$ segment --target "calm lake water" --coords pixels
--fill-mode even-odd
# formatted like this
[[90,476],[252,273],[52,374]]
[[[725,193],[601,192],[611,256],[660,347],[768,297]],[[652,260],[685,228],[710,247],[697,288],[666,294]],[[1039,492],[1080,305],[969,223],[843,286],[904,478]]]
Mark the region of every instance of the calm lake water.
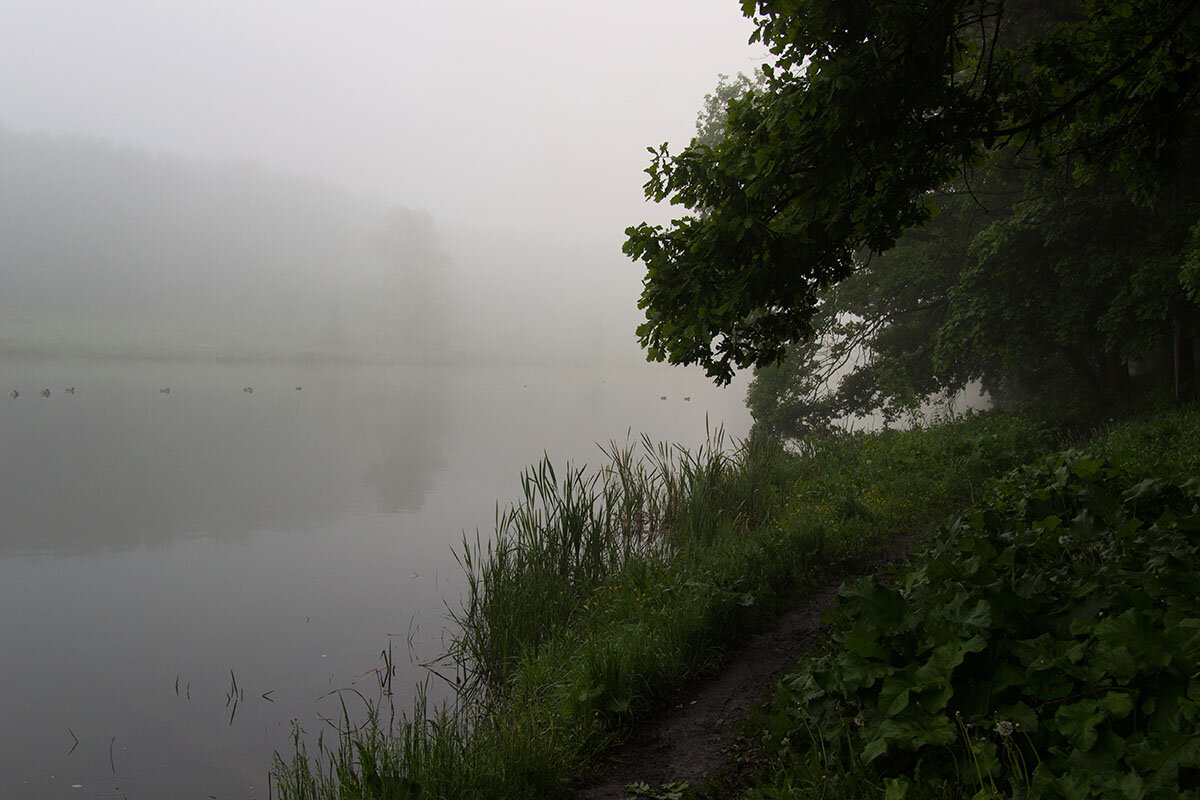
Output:
[[[390,646],[401,669],[395,681],[399,709],[409,708],[410,688],[427,674],[408,659],[429,660],[441,651],[446,605],[456,606],[462,584],[452,553],[464,534],[492,534],[496,507],[519,494],[519,471],[546,453],[557,463],[602,463],[597,443],[639,434],[694,446],[705,438],[706,418],[738,438],[749,431],[743,386],[718,391],[700,373],[650,365],[637,368],[448,368],[52,360],[0,360],[0,758],[0,798],[265,798],[272,753],[290,754],[292,719],[314,735],[342,710],[335,689],[353,686],[374,697],[378,685],[370,674]],[[241,700],[228,702],[234,680]]]

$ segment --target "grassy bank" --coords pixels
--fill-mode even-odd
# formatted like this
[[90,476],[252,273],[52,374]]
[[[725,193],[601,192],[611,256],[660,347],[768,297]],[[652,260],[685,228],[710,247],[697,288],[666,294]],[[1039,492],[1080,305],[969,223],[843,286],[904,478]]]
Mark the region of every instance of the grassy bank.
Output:
[[954,509],[979,500],[989,479],[1045,450],[1049,436],[1026,420],[974,417],[920,431],[862,434],[807,442],[798,454],[763,440],[730,447],[718,437],[694,453],[648,443],[608,449],[609,464],[595,473],[540,464],[523,475],[524,499],[499,517],[493,539],[464,543],[460,556],[471,590],[457,618],[462,630],[449,655],[462,677],[462,700],[454,709],[429,710],[420,705],[399,721],[378,712],[357,728],[346,724],[334,743],[298,741],[296,756],[280,763],[273,776],[278,795],[285,798],[563,797],[600,751],[623,737],[644,713],[669,701],[679,685],[719,668],[729,650],[812,587],[843,573],[855,562],[870,558],[902,534],[930,529]]
[[941,528],[907,568],[885,583],[866,578],[844,585],[830,616],[838,623],[832,639],[783,680],[776,705],[757,734],[775,756],[747,797],[759,800],[782,798],[1196,797],[1200,790],[1200,412],[1172,411],[1110,426],[1092,439],[1011,473],[972,507]]

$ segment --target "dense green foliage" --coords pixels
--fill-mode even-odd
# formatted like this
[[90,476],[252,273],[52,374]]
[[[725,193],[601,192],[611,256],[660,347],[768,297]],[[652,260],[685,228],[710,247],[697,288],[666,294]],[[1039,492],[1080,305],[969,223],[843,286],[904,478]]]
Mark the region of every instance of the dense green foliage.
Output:
[[[783,363],[758,369],[748,400],[758,424],[787,436],[827,427],[834,418],[879,412],[894,419],[978,380],[994,401],[1009,408],[1034,407],[1042,414],[1079,417],[1081,408],[1111,404],[1172,374],[1169,366],[1174,333],[1200,331],[1200,306],[1188,298],[1179,278],[1179,264],[1193,237],[1185,215],[1137,205],[1111,178],[1080,187],[1060,172],[1047,173],[1020,159],[1004,157],[978,169],[969,192],[964,184],[938,196],[942,212],[921,230],[908,233],[888,252],[872,259],[823,295],[815,319],[816,336],[791,347]],[[1178,208],[1200,217],[1199,181],[1180,190]]]
[[1200,451],[1179,448],[1200,434],[1195,413],[1123,428],[1094,446],[1115,458],[1111,463],[1077,452],[1060,454],[1014,472],[980,505],[947,524],[909,567],[884,584],[872,577],[845,585],[831,614],[839,628],[825,654],[803,661],[783,682],[773,727],[784,769],[751,797],[877,796],[886,786],[886,797],[1195,797],[1200,759],[1200,579]]
[[[638,334],[651,359],[703,366],[717,381],[728,381],[734,369],[778,361],[789,343],[808,341],[829,324],[846,324],[834,308],[821,310],[822,295],[893,247],[905,232],[936,219],[939,189],[970,196],[976,169],[1003,170],[1021,158],[1024,176],[985,175],[982,182],[1009,194],[996,205],[983,198],[983,228],[1007,219],[1010,225],[950,233],[951,239],[908,257],[896,286],[916,275],[919,288],[866,323],[869,328],[946,301],[946,289],[966,291],[957,313],[936,326],[948,343],[908,382],[917,393],[965,374],[976,376],[1013,354],[1020,342],[1043,334],[1027,324],[1046,311],[1066,319],[1059,337],[1114,332],[1132,316],[1145,332],[1177,298],[1152,296],[1166,285],[1195,292],[1193,247],[1180,241],[1197,218],[1193,186],[1200,41],[1200,4],[1193,2],[1004,2],[990,0],[904,3],[745,1],[742,8],[759,23],[754,37],[768,45],[776,60],[764,68],[764,85],[728,102],[723,137],[700,136],[678,154],[654,148],[646,196],[688,209],[668,226],[641,225],[628,229],[625,251],[648,267],[640,304],[647,316]],[[1129,268],[1130,251],[1095,265],[1072,245],[1115,219],[1121,224],[1110,237],[1147,235],[1132,207],[1153,209],[1154,225],[1169,227],[1165,261],[1151,264],[1149,278]],[[1097,308],[1072,293],[1109,287],[1114,283],[1138,285],[1126,308]],[[958,344],[979,342],[999,330],[1011,335],[959,364]],[[975,264],[954,264],[941,249],[974,254]],[[915,347],[930,347],[911,329],[894,333]],[[1089,186],[1079,198],[1054,195],[1077,184]],[[1080,325],[1079,319],[1108,312],[1120,318]],[[959,202],[957,223],[974,215],[968,202]],[[953,267],[955,280],[938,282],[938,268]],[[942,260],[926,278],[918,261]],[[1111,206],[1092,217],[1088,202]],[[1029,258],[1050,260],[1031,273]],[[1063,233],[1042,225],[1062,219]],[[887,368],[899,373],[908,368],[903,361]],[[1081,214],[1090,226],[1072,225]],[[1044,172],[1050,165],[1070,176]]]

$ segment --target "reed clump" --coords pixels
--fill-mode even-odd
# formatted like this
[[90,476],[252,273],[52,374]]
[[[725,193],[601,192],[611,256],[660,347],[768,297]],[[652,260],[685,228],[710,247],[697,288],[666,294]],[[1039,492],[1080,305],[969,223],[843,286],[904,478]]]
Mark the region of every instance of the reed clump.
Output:
[[720,428],[695,452],[675,445],[654,444],[647,438],[601,448],[607,463],[595,473],[569,465],[560,475],[547,457],[521,475],[522,499],[497,514],[494,538],[466,540],[457,556],[467,578],[467,594],[461,611],[452,615],[459,632],[450,654],[462,670],[464,691],[501,691],[522,659],[533,657],[556,629],[570,625],[584,613],[598,588],[635,564],[658,565],[670,560],[683,550],[710,543],[721,528],[749,528],[771,494],[769,461],[779,455],[778,447],[752,440],[731,446]]

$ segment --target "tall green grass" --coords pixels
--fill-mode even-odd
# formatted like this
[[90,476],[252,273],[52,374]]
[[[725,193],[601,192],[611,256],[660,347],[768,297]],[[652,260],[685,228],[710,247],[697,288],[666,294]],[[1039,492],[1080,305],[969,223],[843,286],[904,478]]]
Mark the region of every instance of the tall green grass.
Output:
[[1194,405],[1143,413],[1131,419],[1109,422],[1103,425],[1086,445],[1088,452],[1095,457],[1110,461],[1134,474],[1151,475],[1168,481],[1184,481],[1200,475],[1200,408]]
[[521,475],[522,499],[497,515],[495,536],[486,542],[465,540],[457,558],[467,578],[468,590],[463,609],[452,616],[459,633],[449,654],[464,673],[463,691],[500,693],[521,660],[534,657],[553,632],[576,621],[599,586],[626,570],[668,561],[684,550],[710,544],[720,531],[750,528],[771,499],[772,462],[783,455],[777,444],[757,439],[731,445],[719,428],[695,451],[642,439],[638,442],[602,447],[607,463],[594,473],[569,465],[560,475],[547,457]]
[[467,593],[454,617],[459,630],[447,655],[462,681],[456,704],[432,711],[419,702],[409,715],[384,715],[365,703],[365,723],[355,726],[349,713],[335,742],[320,740],[311,756],[298,738],[296,755],[277,764],[274,777],[283,798],[461,798],[564,797],[601,750],[623,736],[640,716],[671,699],[681,684],[720,667],[730,650],[812,587],[839,575],[902,535],[930,527],[998,471],[1030,458],[1045,445],[1045,435],[1029,422],[977,416],[927,431],[884,432],[813,440],[791,450],[765,437],[731,442],[718,430],[695,452],[642,439],[604,448],[606,464],[594,473],[571,465],[560,472],[547,459],[523,473],[521,500],[497,514],[495,537],[465,541],[457,555],[467,577]]

